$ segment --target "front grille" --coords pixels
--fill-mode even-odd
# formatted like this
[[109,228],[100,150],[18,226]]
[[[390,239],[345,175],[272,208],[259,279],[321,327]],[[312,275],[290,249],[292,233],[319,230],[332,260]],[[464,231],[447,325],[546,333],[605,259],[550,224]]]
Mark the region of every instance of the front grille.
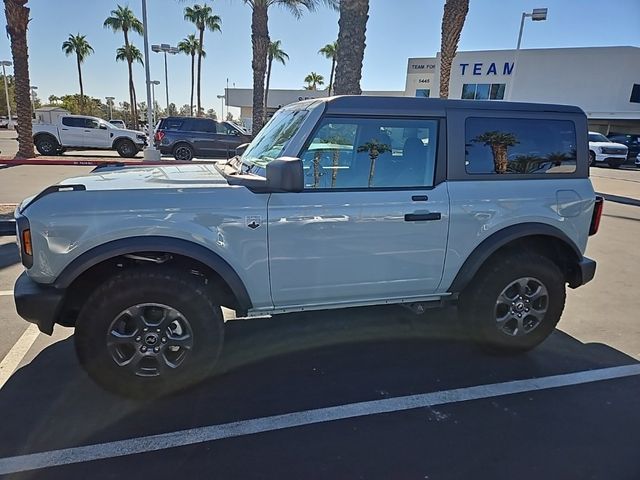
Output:
[[625,155],[627,154],[627,150],[623,148],[607,147],[603,147],[602,149],[602,153],[612,155]]

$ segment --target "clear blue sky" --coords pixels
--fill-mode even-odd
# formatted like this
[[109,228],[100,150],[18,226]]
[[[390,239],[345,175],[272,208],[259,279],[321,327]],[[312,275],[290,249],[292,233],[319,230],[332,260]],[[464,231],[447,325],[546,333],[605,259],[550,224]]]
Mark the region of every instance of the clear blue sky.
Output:
[[[461,37],[460,50],[506,49],[515,47],[521,12],[544,6],[550,8],[547,22],[526,22],[522,48],[621,45],[640,46],[640,0],[470,0],[470,11]],[[123,44],[123,37],[101,27],[118,0],[30,0],[31,16],[29,43],[31,83],[39,87],[38,96],[45,101],[50,94],[60,95],[79,92],[74,58],[66,58],[60,46],[70,32],[85,34],[96,52],[83,65],[85,94],[95,97],[116,96],[116,102],[128,100],[126,64],[114,62],[115,49]],[[443,0],[371,0],[362,87],[369,90],[404,90],[407,57],[435,56],[439,48]],[[208,0],[215,12],[223,18],[222,33],[205,32],[206,59],[203,64],[203,105],[220,113],[220,101],[215,96],[223,93],[226,80],[238,87],[252,87],[251,73],[250,8],[241,0]],[[318,49],[337,38],[338,13],[323,7],[297,21],[285,10],[273,7],[269,25],[271,38],[281,40],[291,60],[286,67],[275,65],[271,83],[272,88],[300,88],[306,75],[312,70],[329,77],[330,63],[317,54]],[[173,0],[148,0],[150,43],[176,43],[195,29],[183,19],[183,8],[196,2]],[[185,54],[169,57],[170,100],[180,107],[189,102],[190,60]],[[151,76],[163,82],[156,90],[156,100],[164,106],[164,76],[162,55],[151,53]],[[145,100],[143,66],[136,66],[134,73],[139,100]],[[10,59],[9,41],[3,34],[0,38],[0,57]],[[121,5],[128,4],[141,19],[141,0],[120,0]],[[142,37],[134,35],[132,40],[142,49]]]

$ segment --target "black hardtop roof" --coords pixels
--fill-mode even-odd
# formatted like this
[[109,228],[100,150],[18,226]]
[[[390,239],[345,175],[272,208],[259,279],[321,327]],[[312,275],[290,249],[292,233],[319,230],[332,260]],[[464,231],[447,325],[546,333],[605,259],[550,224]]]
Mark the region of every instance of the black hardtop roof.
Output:
[[380,96],[340,96],[318,99],[326,103],[326,114],[381,114],[414,115],[456,109],[479,110],[514,111],[544,112],[584,114],[583,110],[575,106],[565,105],[488,100],[462,100],[430,98]]

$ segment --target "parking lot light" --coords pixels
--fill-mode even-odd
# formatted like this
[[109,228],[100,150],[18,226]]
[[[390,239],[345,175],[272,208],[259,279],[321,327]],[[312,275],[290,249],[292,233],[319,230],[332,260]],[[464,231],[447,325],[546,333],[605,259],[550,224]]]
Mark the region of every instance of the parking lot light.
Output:
[[171,44],[155,44],[151,46],[153,52],[158,53],[164,53],[165,84],[167,115],[169,112],[169,104],[170,106],[169,97],[168,72],[167,61],[167,53],[171,55],[175,55],[179,52],[178,48],[170,45]]
[[522,14],[516,50],[520,50],[521,42],[523,31],[525,18],[530,17],[534,21],[544,21],[547,19],[547,15],[548,9],[546,8],[536,8],[530,13],[523,12]]
[[8,120],[8,128],[11,128],[12,124],[11,110],[10,105],[8,89],[7,77],[6,75],[5,66],[12,66],[12,62],[3,60],[0,61],[0,65],[2,65],[2,69],[4,81],[6,101],[7,106]]

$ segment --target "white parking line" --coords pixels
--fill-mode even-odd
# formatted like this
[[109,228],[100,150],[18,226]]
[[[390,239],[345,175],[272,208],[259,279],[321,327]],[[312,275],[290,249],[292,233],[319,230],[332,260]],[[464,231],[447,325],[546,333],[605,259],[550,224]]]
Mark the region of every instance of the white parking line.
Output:
[[33,344],[38,336],[39,332],[38,327],[34,324],[30,324],[25,331],[0,363],[0,390],[13,373]]
[[13,294],[13,290],[0,290],[0,296],[12,296]]
[[563,387],[632,376],[640,375],[640,364],[629,365],[530,379],[462,388],[443,391],[350,404],[216,425],[118,441],[4,458],[0,458],[0,474],[5,474],[143,453],[236,437],[346,419],[461,402]]

